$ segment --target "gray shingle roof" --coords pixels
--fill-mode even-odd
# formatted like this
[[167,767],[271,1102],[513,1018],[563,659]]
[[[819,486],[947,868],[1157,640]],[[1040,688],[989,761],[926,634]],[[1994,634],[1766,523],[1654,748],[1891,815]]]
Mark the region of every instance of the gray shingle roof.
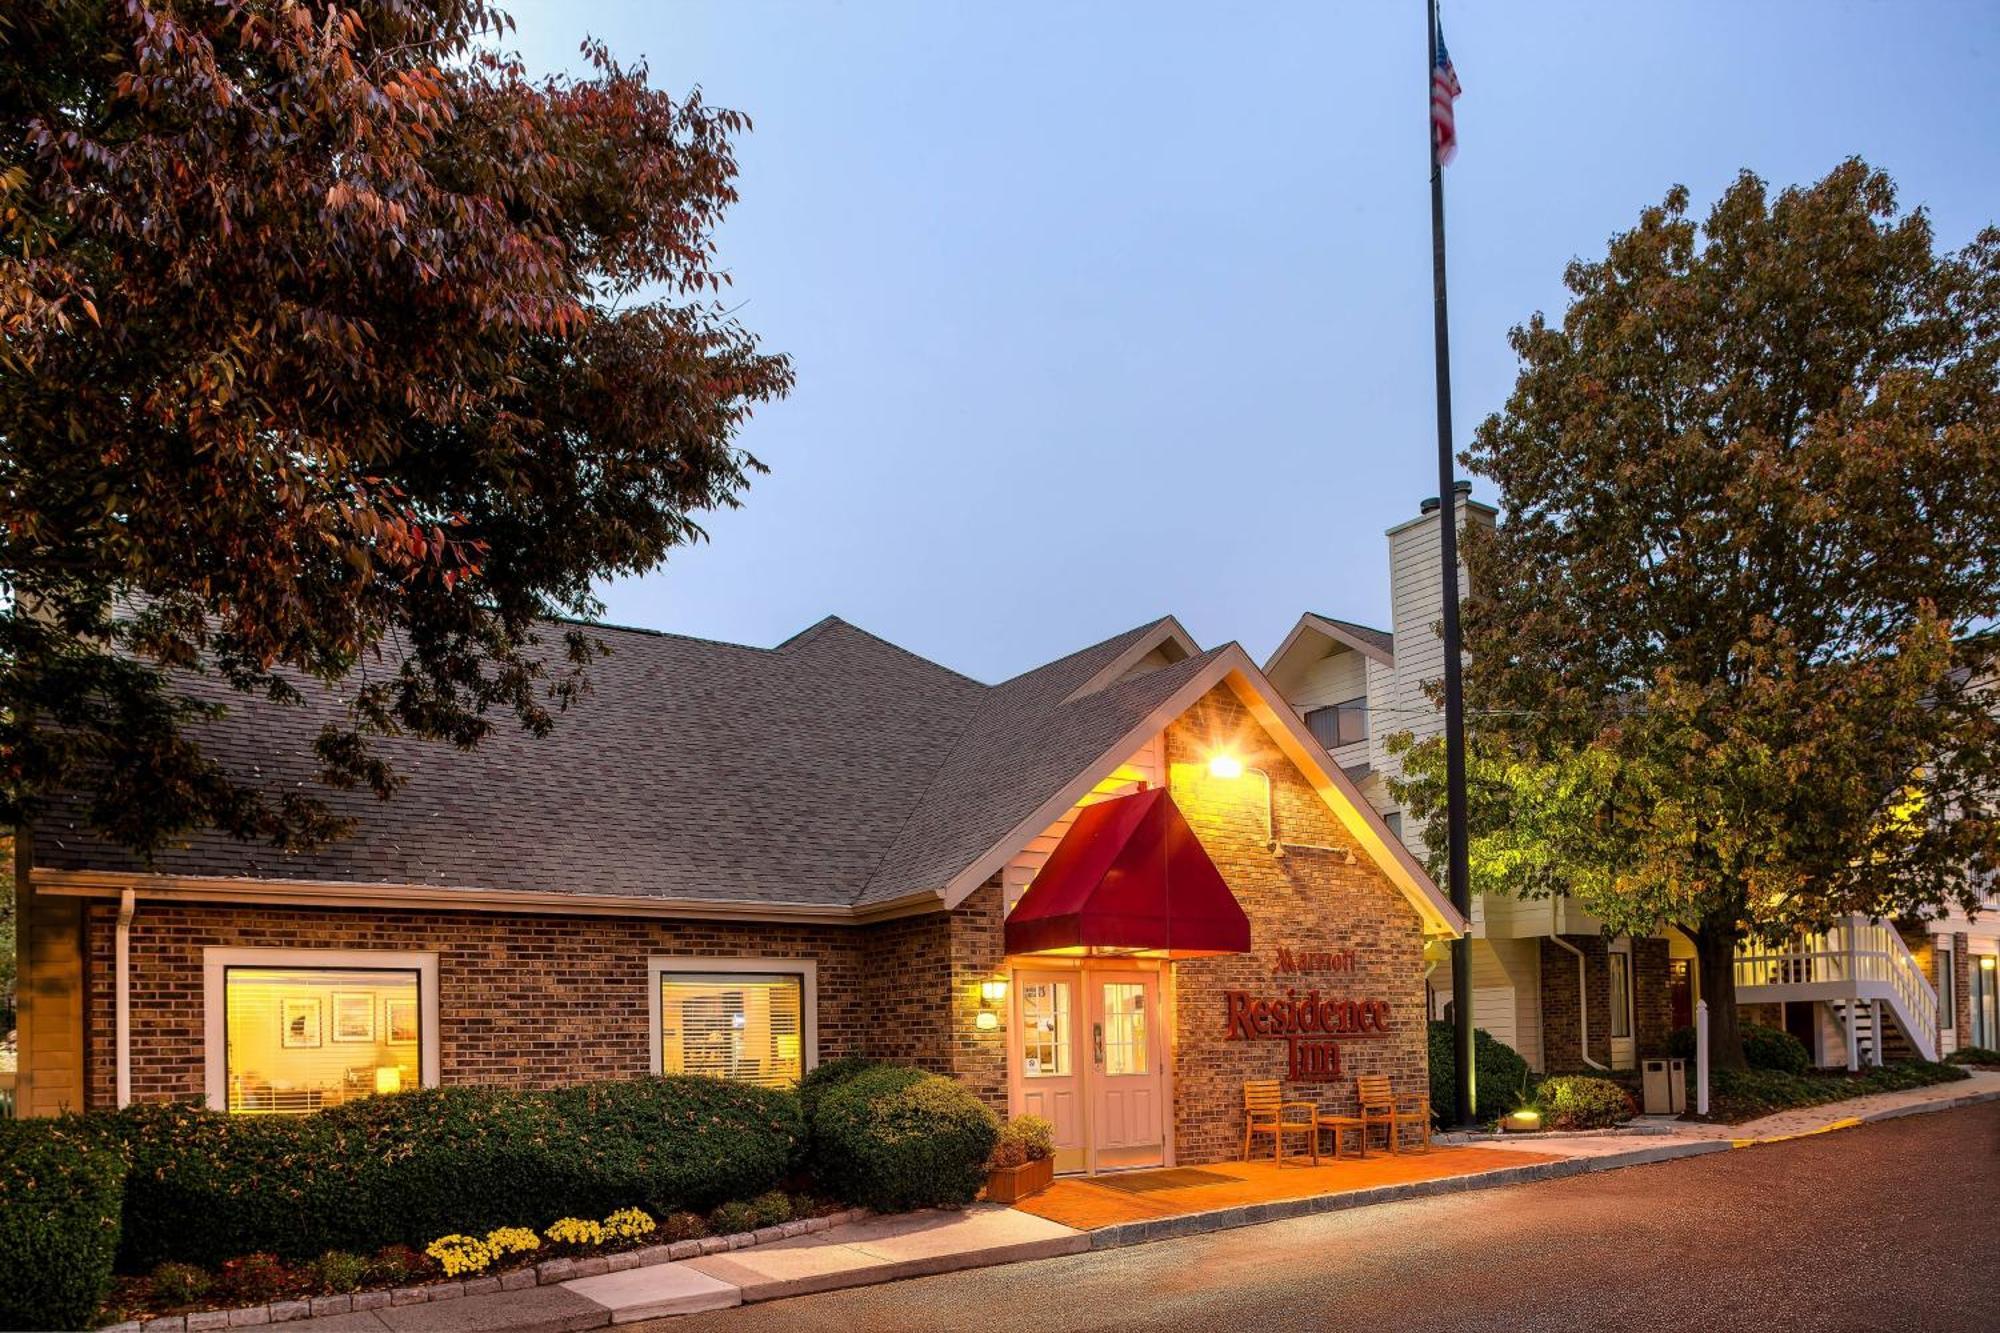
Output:
[[[304,784],[358,824],[349,838],[297,855],[207,832],[157,856],[151,868],[165,873],[432,885],[747,902],[864,905],[940,888],[1149,714],[1213,655],[1208,653],[1065,702],[1068,695],[1160,623],[1153,622],[993,687],[982,684],[831,617],[770,650],[636,630],[592,627],[613,651],[591,668],[592,687],[540,741],[506,721],[473,751],[392,738],[381,747],[408,782],[389,802],[313,784],[312,739],[342,708],[336,691],[307,689],[307,706],[285,709],[203,678],[190,691],[228,704],[228,716],[203,727],[203,744],[232,771],[275,787]],[[35,863],[57,869],[143,870],[135,856],[90,836],[74,808],[58,803],[35,824]]]
[[1358,638],[1375,646],[1385,653],[1393,656],[1394,648],[1394,638],[1390,632],[1374,628],[1336,617],[1313,613],[1319,619],[1337,626]]

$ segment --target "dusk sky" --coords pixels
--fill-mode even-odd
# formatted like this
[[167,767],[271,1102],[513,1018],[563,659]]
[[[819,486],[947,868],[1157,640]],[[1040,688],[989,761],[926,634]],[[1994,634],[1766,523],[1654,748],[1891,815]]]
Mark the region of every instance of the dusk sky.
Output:
[[[1436,491],[1422,3],[752,3],[747,0],[514,0],[518,50],[538,72],[575,67],[586,34],[651,65],[654,84],[748,112],[756,130],[740,142],[742,200],[719,237],[743,323],[797,362],[796,393],[759,413],[742,442],[770,466],[739,511],[712,516],[713,542],[605,592],[609,621],[768,646],[831,612],[981,679],[996,680],[1170,611],[1206,646],[1236,638],[1261,660],[1303,609],[1387,624],[1386,529]],[[1457,442],[1504,401],[1515,370],[1505,331],[1537,309],[1560,313],[1564,264],[1592,256],[1677,181],[1690,186],[1701,214],[1740,168],[1780,185],[1813,179],[1853,153],[1888,171],[1953,249],[2000,216],[2000,5],[1989,3],[1564,3],[1478,0],[1446,5],[1444,28],[1462,83],[1459,160],[1446,173]]]

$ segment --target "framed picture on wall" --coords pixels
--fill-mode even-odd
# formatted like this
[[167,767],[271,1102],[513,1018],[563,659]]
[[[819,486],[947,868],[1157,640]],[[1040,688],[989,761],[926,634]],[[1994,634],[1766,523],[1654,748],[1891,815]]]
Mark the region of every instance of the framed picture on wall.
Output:
[[384,1002],[384,1024],[389,1044],[415,1044],[418,1040],[418,1005],[415,999],[388,998]]
[[281,1000],[281,1046],[285,1048],[319,1048],[322,1044],[321,1001],[316,997],[289,997]]
[[337,1043],[374,1043],[376,1033],[374,994],[367,992],[337,992],[332,993],[332,1040]]

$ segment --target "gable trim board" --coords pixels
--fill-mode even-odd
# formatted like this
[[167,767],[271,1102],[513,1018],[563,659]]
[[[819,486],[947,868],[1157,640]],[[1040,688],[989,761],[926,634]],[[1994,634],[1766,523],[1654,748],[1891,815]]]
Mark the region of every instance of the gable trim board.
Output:
[[1062,702],[1066,704],[1088,696],[1116,682],[1151,653],[1167,646],[1177,649],[1180,655],[1175,661],[1197,655],[1201,649],[1173,616],[1169,614],[1109,663],[1076,688]]
[[1226,683],[1323,799],[1346,830],[1419,912],[1428,936],[1463,934],[1467,923],[1343,773],[1239,645],[1231,643],[1219,650],[1214,660],[1109,747],[1097,760],[1030,812],[1003,839],[953,877],[943,890],[944,906],[954,908],[1018,854],[1154,734],[1165,728],[1219,683]]
[[1310,612],[1303,614],[1279,647],[1267,659],[1262,670],[1269,672],[1285,658],[1300,637],[1309,630],[1339,643],[1382,665],[1393,665],[1393,656],[1379,645],[1349,631],[1342,626]]

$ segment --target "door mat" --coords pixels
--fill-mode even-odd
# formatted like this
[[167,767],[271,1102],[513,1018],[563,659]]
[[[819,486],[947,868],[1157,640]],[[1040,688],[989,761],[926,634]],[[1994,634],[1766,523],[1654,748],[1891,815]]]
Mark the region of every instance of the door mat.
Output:
[[1175,1168],[1137,1172],[1115,1173],[1091,1177],[1093,1183],[1132,1193],[1139,1193],[1207,1185],[1243,1183],[1243,1178],[1194,1168]]

